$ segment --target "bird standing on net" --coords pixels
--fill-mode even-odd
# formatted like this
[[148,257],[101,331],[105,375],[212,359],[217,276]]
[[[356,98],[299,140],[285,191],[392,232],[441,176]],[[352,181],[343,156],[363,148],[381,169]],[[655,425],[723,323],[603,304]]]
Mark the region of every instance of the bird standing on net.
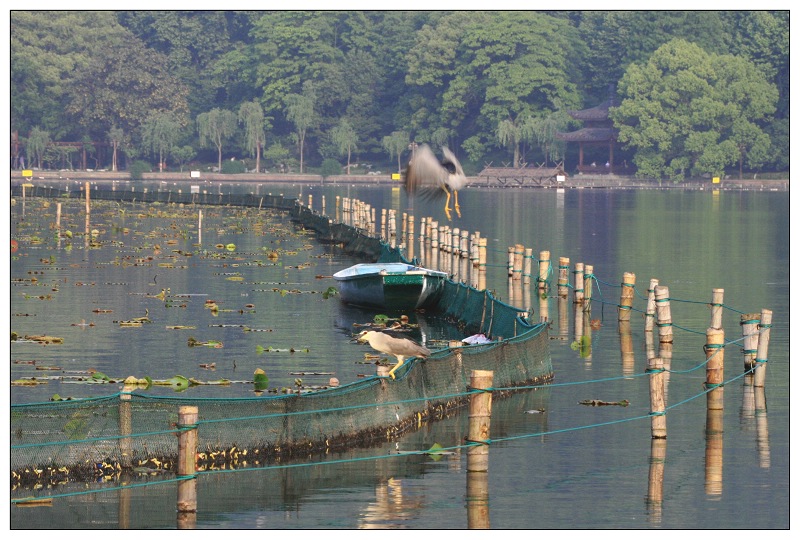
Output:
[[442,196],[446,197],[444,209],[448,219],[451,220],[450,206],[451,192],[454,199],[454,207],[459,217],[461,217],[460,208],[458,201],[458,191],[467,185],[467,179],[459,161],[447,147],[442,148],[444,159],[440,162],[428,145],[423,144],[416,149],[407,167],[405,181],[405,188],[408,194],[412,196],[418,191],[425,197],[437,198]]
[[425,347],[407,338],[398,338],[379,331],[369,330],[364,330],[356,336],[355,340],[360,343],[368,343],[374,349],[383,353],[395,356],[398,362],[387,374],[393,379],[395,378],[394,372],[403,364],[405,359],[411,357],[418,357],[427,358],[432,352]]

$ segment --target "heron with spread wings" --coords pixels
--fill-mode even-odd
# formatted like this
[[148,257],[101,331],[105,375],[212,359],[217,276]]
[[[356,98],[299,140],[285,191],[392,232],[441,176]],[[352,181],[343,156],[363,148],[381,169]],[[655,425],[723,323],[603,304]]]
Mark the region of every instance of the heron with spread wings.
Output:
[[355,337],[355,340],[361,343],[367,342],[374,349],[383,353],[395,356],[398,362],[387,374],[393,379],[395,378],[394,372],[403,364],[405,359],[411,357],[420,357],[424,358],[429,356],[431,351],[425,347],[407,338],[397,338],[383,332],[371,330],[364,330]]
[[454,153],[444,146],[442,150],[444,156],[442,160],[438,160],[429,146],[422,144],[414,152],[406,170],[405,187],[408,194],[413,196],[417,191],[424,196],[436,198],[446,196],[444,209],[448,219],[451,220],[450,206],[451,194],[454,201],[454,208],[459,217],[461,217],[460,208],[458,201],[458,191],[467,185],[467,180],[461,165]]

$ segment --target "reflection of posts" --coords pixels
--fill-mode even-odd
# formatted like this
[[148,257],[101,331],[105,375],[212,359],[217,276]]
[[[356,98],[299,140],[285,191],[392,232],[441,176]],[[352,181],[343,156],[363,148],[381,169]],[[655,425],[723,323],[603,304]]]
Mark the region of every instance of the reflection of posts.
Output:
[[630,321],[620,321],[619,324],[620,346],[622,369],[622,374],[625,376],[631,376],[634,371],[634,353],[632,335],[630,324]]
[[566,296],[558,296],[558,314],[559,328],[558,337],[563,340],[567,340],[569,332],[569,322],[568,317],[569,315],[567,305],[567,300]]
[[[707,495],[721,495],[722,491],[723,457],[723,409],[709,409],[707,411],[706,427],[705,480],[705,490]],[[721,393],[725,390],[721,386],[713,391]]]
[[493,380],[493,371],[472,370],[470,381],[471,388],[482,391],[473,394],[470,399],[469,420],[469,428],[467,442],[478,443],[467,449],[467,493],[468,529],[489,529],[488,486],[488,442],[490,438],[490,430],[492,401],[491,388]]
[[663,487],[666,453],[666,439],[660,438],[653,438],[651,441],[651,451],[648,484],[648,492],[646,500],[648,515],[648,521],[652,523],[661,523],[662,519]]
[[763,468],[770,468],[770,451],[768,429],[767,412],[765,395],[765,391],[763,387],[754,387],[755,411],[757,442],[757,446],[759,458],[759,465]]

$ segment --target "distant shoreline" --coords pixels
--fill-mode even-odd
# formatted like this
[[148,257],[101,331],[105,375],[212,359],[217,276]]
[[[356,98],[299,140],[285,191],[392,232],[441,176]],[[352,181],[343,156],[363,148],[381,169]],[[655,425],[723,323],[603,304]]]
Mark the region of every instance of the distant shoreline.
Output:
[[[615,175],[576,175],[568,177],[563,183],[544,183],[540,185],[531,181],[519,182],[513,181],[502,183],[494,179],[482,177],[470,177],[470,188],[506,189],[511,188],[554,188],[577,189],[585,188],[610,189],[704,189],[789,191],[789,179],[744,179],[726,178],[715,184],[709,179],[691,179],[676,183],[668,181],[648,181]],[[189,183],[209,183],[218,182],[313,185],[346,185],[373,186],[400,185],[400,181],[392,179],[390,174],[372,175],[340,175],[324,177],[312,174],[284,174],[258,173],[226,174],[202,172],[194,179],[189,171],[181,172],[152,172],[142,174],[143,181],[155,181]],[[23,177],[22,171],[11,171],[12,185],[26,181],[33,183],[52,181],[80,181],[99,182],[130,181],[129,172],[89,171],[33,171],[32,177]]]

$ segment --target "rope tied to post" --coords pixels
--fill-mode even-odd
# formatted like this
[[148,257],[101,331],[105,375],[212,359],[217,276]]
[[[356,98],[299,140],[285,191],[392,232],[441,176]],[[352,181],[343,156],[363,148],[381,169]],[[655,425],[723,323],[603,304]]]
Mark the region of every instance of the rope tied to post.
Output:
[[481,440],[474,440],[467,438],[469,437],[464,437],[464,442],[474,444],[488,446],[493,442],[491,439]]
[[471,385],[467,385],[467,392],[470,393],[491,393],[495,390],[493,387],[481,388],[472,387]]

